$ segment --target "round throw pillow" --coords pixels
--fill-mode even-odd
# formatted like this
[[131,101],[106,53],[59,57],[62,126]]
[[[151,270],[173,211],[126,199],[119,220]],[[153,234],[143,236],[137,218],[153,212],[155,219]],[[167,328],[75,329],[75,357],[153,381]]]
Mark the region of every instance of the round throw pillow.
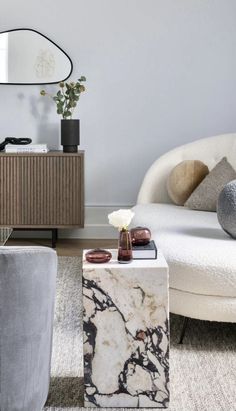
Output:
[[167,182],[167,190],[170,197],[173,202],[178,205],[183,205],[187,200],[191,194],[206,176],[209,172],[208,167],[202,162],[198,160],[185,160],[180,163],[174,167],[169,176]]
[[225,185],[218,198],[217,209],[217,214],[218,220],[220,224],[224,231],[232,237],[236,239],[236,180],[234,180]]

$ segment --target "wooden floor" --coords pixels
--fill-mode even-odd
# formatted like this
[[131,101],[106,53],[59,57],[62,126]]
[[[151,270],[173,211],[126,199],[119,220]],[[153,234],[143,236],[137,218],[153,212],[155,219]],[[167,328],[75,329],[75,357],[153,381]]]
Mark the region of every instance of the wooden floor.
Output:
[[[71,239],[59,239],[57,245],[56,249],[58,256],[81,256],[83,249],[103,248],[108,249],[117,248],[117,240],[102,239],[100,240],[93,239],[89,240]],[[51,247],[50,239],[9,239],[6,245],[7,246],[47,246]]]

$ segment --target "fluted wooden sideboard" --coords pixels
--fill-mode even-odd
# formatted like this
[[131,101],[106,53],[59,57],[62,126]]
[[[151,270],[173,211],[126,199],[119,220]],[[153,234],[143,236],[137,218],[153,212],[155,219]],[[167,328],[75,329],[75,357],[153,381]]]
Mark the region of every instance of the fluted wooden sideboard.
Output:
[[82,150],[77,153],[64,153],[59,151],[51,152],[44,154],[22,153],[12,154],[0,153],[0,227],[10,227],[14,229],[48,229],[52,230],[53,236],[53,245],[55,245],[58,228],[78,228],[84,226],[84,154]]

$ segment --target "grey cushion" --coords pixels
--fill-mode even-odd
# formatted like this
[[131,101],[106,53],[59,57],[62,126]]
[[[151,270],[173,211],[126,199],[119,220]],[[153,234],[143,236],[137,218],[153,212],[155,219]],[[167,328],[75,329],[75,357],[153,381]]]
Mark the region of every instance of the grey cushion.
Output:
[[224,187],[219,196],[217,206],[217,214],[218,220],[222,228],[226,232],[232,237],[236,239],[236,180],[233,180]]
[[45,247],[0,247],[0,365],[1,369],[0,378],[0,411],[41,411],[47,398],[50,374],[50,365],[52,342],[52,333],[56,275],[57,269],[57,257],[55,251]]
[[216,211],[218,197],[221,191],[226,184],[232,180],[236,179],[236,172],[228,161],[225,156],[212,170],[199,185],[194,191],[188,199],[184,205],[192,209],[208,211]]

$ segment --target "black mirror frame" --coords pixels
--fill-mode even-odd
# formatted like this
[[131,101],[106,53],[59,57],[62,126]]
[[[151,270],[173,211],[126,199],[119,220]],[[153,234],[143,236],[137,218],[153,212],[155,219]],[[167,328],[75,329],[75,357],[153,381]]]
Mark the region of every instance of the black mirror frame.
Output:
[[24,30],[34,32],[40,35],[46,39],[59,49],[69,60],[71,65],[71,69],[69,75],[65,78],[54,82],[38,83],[1,83],[0,81],[0,85],[30,85],[28,86],[38,85],[57,84],[66,80],[71,76],[73,69],[73,64],[71,59],[67,53],[59,46],[45,35],[38,31],[34,29],[28,28],[17,28],[15,29],[6,30],[1,32],[0,31],[0,35],[2,34],[11,32]]

